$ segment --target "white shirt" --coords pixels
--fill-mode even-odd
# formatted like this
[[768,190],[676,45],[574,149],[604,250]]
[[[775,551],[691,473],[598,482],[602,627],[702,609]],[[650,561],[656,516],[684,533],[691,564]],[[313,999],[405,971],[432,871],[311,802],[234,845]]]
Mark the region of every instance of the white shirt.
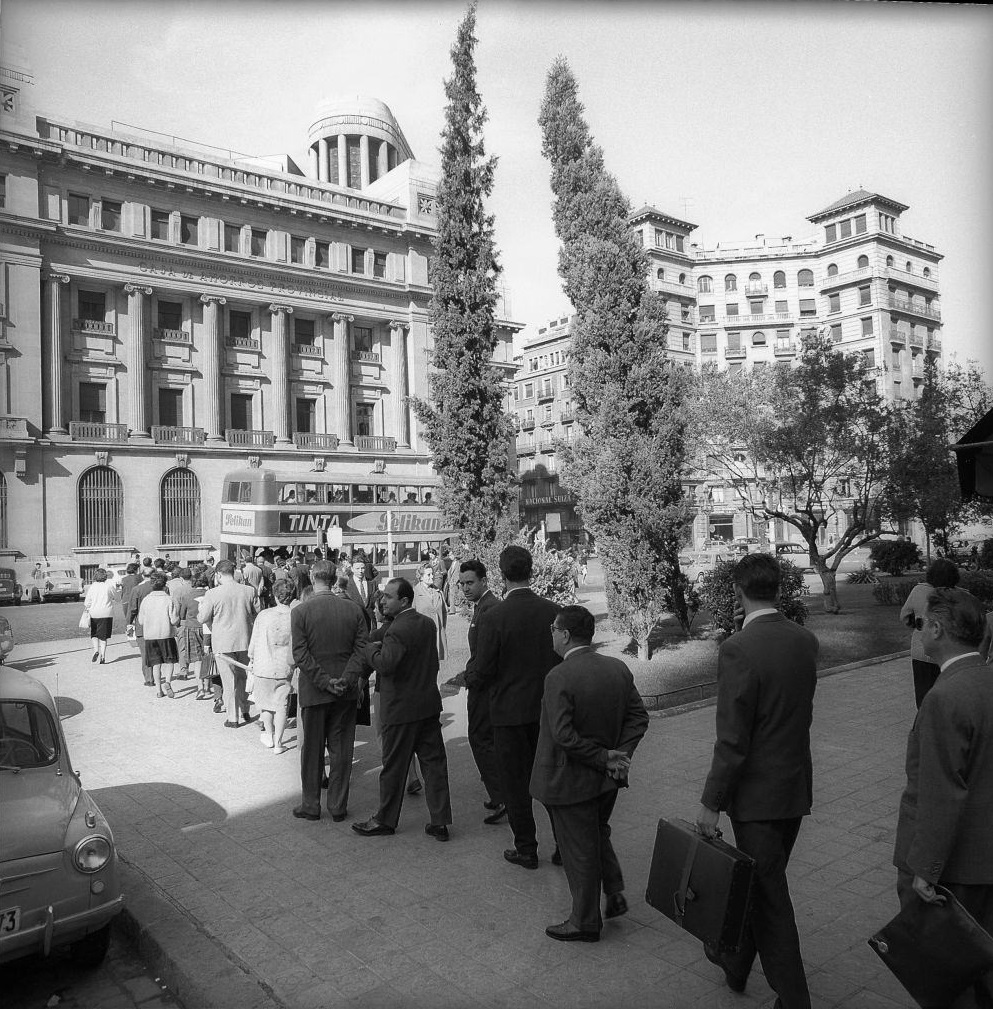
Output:
[[761,616],[776,614],[780,613],[777,609],[772,607],[755,610],[745,616],[742,627],[746,626],[753,620]]
[[940,672],[942,673],[952,664],[962,659],[973,657],[982,658],[977,649],[969,652],[957,655],[947,660],[940,665]]

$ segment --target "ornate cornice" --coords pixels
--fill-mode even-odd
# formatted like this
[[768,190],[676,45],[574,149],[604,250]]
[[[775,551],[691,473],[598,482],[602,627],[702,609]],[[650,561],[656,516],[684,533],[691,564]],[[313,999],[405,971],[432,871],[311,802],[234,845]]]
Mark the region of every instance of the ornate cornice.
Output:
[[70,282],[70,276],[66,274],[54,272],[45,272],[44,277],[45,281],[54,282],[60,284],[66,284]]
[[354,322],[355,316],[341,313],[333,313],[329,316],[333,322],[338,323],[346,322],[349,323]]
[[411,326],[411,322],[404,320],[390,320],[388,323],[389,328],[393,330],[409,330]]
[[281,304],[270,304],[267,309],[274,315],[282,313],[292,315],[294,311],[293,307]]
[[222,305],[226,304],[226,297],[212,294],[201,294],[199,299],[204,305],[208,305],[214,303]]
[[154,290],[149,286],[145,286],[138,284],[128,283],[124,285],[124,291],[128,294],[143,294],[147,296],[151,296]]

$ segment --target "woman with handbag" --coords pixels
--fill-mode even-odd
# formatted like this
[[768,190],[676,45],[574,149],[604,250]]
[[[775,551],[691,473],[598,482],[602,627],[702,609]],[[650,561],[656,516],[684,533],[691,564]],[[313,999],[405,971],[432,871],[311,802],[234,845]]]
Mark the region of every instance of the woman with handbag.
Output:
[[261,714],[261,743],[278,755],[286,751],[282,739],[287,719],[287,704],[290,694],[294,663],[292,653],[290,622],[291,603],[294,595],[294,586],[287,578],[275,582],[272,589],[276,605],[259,613],[255,619],[248,650],[249,659],[248,670],[254,702]]
[[80,620],[80,629],[89,629],[93,651],[91,662],[105,663],[106,647],[113,628],[113,609],[116,596],[113,583],[109,581],[106,569],[98,568],[94,574],[94,580],[89,587],[84,599],[84,612]]

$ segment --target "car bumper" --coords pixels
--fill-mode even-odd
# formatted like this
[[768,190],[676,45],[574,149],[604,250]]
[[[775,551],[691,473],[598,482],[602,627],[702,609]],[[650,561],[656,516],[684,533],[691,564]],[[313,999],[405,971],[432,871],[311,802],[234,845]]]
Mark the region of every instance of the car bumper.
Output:
[[86,934],[96,931],[108,923],[123,909],[124,897],[121,895],[94,908],[57,918],[51,905],[47,908],[42,921],[9,935],[0,936],[0,963],[34,953],[41,953],[46,956],[56,947],[82,939]]

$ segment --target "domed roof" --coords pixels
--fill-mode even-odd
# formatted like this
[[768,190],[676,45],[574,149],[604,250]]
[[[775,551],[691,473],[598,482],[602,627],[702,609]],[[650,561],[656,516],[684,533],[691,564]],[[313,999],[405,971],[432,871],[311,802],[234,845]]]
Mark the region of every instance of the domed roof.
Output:
[[388,106],[381,100],[370,96],[349,94],[325,98],[318,103],[308,133],[311,143],[318,138],[336,132],[335,124],[347,125],[347,134],[362,134],[368,131],[375,136],[390,136],[403,158],[412,157],[412,153],[400,127]]
[[383,102],[375,97],[360,95],[341,95],[322,99],[316,106],[314,121],[346,115],[351,116],[365,116],[388,123],[395,127],[398,125],[389,107]]

